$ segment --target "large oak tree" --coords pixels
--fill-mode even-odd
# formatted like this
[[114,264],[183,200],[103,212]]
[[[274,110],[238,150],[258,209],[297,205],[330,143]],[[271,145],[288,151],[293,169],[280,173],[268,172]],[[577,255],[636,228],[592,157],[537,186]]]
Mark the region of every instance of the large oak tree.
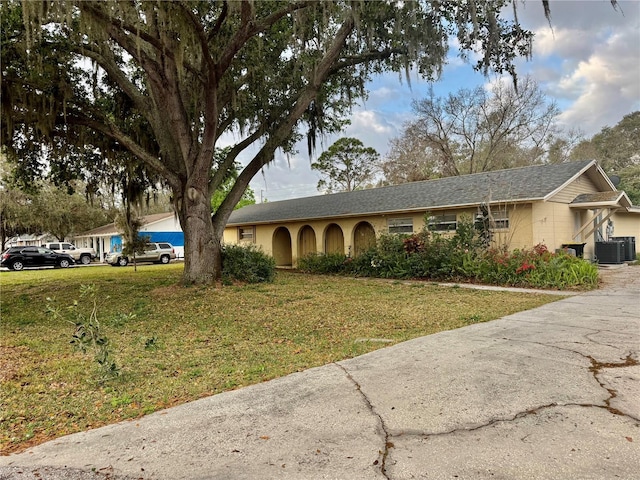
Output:
[[[173,192],[173,203],[185,235],[184,283],[210,283],[221,275],[221,240],[227,219],[254,175],[272,160],[277,149],[288,151],[305,134],[312,149],[317,135],[338,129],[350,106],[366,95],[365,85],[372,75],[387,71],[408,72],[413,68],[426,77],[436,78],[445,59],[450,37],[456,37],[462,52],[480,51],[477,69],[514,72],[513,59],[530,53],[532,34],[500,16],[501,10],[512,1],[485,0],[395,1],[126,1],[2,1],[2,143],[19,163],[40,154],[58,171],[86,175],[113,159],[115,152],[161,176]],[[220,207],[211,215],[211,195],[227,180],[240,152],[254,152]],[[222,162],[214,162],[214,152],[222,136],[231,132],[241,139]],[[100,161],[87,161],[87,154],[99,152]],[[31,163],[36,171],[43,161]]]

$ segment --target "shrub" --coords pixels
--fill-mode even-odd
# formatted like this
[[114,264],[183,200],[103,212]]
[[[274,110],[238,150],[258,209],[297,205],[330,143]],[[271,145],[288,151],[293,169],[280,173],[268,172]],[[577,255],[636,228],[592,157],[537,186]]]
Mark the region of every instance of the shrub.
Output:
[[477,279],[483,282],[497,284],[541,288],[568,288],[578,286],[593,288],[597,286],[598,280],[598,267],[582,259],[563,253],[550,253],[545,245],[540,244],[530,249],[516,250],[509,252],[504,249],[487,249],[480,258]]
[[298,259],[298,269],[306,273],[333,274],[349,273],[350,269],[351,258],[343,254],[335,253],[326,254],[320,253],[311,253]]
[[275,260],[250,243],[249,245],[224,245],[222,253],[222,276],[224,280],[233,280],[250,283],[271,282],[275,275]]
[[540,288],[563,288],[580,287],[593,288],[598,284],[598,267],[584,260],[562,253],[551,253],[545,245],[540,244],[530,249],[509,251],[505,248],[487,248],[472,219],[462,218],[454,235],[447,237],[427,230],[411,235],[384,234],[379,237],[375,246],[352,259],[342,254],[313,254],[300,259],[298,263],[299,269],[308,273],[341,274],[387,278],[426,278],[435,280],[480,282],[490,284]]

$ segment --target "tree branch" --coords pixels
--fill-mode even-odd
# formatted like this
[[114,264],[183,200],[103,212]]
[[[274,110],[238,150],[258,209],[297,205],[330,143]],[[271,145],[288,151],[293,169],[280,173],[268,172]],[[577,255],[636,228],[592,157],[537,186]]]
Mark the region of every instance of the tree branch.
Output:
[[316,96],[323,83],[329,75],[333,65],[339,56],[345,42],[355,25],[352,11],[347,17],[336,34],[335,38],[322,59],[316,68],[314,77],[307,87],[303,89],[289,112],[271,132],[268,139],[260,150],[239,175],[233,187],[215,214],[214,227],[221,234],[225,224],[234,207],[238,202],[251,180],[263,166],[273,160],[275,150],[279,147]]

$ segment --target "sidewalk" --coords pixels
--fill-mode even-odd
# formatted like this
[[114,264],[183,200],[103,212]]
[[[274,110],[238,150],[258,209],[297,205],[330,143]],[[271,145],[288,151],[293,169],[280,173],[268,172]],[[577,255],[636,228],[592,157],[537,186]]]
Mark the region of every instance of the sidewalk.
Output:
[[98,478],[187,479],[540,479],[638,479],[640,473],[640,267],[627,267],[605,272],[605,287],[494,321],[416,339],[346,361],[315,368],[272,381],[196,401],[138,419],[64,437],[8,457],[0,457],[0,479],[94,479]]

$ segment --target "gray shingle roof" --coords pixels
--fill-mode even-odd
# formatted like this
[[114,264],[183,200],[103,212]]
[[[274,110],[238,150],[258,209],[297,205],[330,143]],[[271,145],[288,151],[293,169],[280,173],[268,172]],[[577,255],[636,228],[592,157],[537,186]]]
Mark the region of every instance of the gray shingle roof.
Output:
[[535,166],[466,175],[371,189],[294,199],[246,206],[233,212],[228,222],[229,225],[264,223],[398,212],[416,210],[440,209],[466,205],[473,206],[483,203],[510,202],[529,200],[542,200],[595,163],[594,161],[580,161],[558,164]]

